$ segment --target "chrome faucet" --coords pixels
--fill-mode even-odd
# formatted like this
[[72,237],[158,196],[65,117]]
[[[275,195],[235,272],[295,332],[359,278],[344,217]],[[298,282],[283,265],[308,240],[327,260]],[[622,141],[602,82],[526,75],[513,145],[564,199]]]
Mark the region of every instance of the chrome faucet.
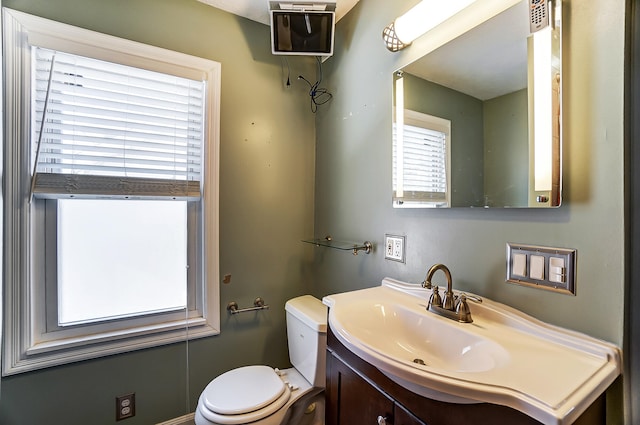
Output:
[[[467,298],[477,302],[482,302],[481,298],[469,296],[465,294],[460,294],[460,296],[455,296],[453,292],[453,287],[451,274],[448,268],[443,264],[435,264],[429,268],[425,279],[422,283],[422,287],[433,290],[428,302],[427,310],[431,311],[439,315],[464,323],[473,323],[470,310],[467,304]],[[444,273],[447,280],[447,287],[443,298],[440,297],[438,286],[434,286],[431,281],[436,271],[440,270]]]

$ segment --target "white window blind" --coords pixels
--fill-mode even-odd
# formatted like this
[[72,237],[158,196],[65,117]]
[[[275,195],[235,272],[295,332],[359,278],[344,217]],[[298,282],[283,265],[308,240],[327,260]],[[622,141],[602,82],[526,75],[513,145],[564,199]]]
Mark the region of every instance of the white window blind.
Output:
[[39,197],[77,197],[112,196],[191,199],[200,197],[201,153],[203,142],[204,86],[203,82],[36,47],[34,51],[34,98],[32,159],[37,162],[32,187],[33,195]]
[[[446,203],[448,186],[448,131],[442,131],[436,128],[430,128],[428,121],[417,126],[419,120],[405,118],[402,134],[402,143],[398,143],[397,136],[398,131],[394,122],[393,131],[393,179],[394,202],[400,203],[407,202],[423,202]],[[400,168],[398,162],[399,149],[401,149],[402,163]],[[402,169],[402,175],[398,175],[398,169]],[[405,123],[410,120],[411,124]]]

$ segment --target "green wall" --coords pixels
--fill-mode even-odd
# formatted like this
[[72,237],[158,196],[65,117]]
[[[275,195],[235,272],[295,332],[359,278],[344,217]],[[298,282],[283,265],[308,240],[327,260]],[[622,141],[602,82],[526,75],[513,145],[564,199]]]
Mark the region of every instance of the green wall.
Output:
[[[271,55],[268,27],[213,8],[194,0],[3,0],[4,6],[78,26],[218,61],[222,64],[220,199],[220,275],[231,274],[231,284],[221,284],[221,335],[191,342],[188,347],[182,343],[2,378],[0,382],[0,424],[115,424],[115,396],[136,392],[136,416],[121,423],[146,425],[181,416],[194,410],[200,392],[214,376],[239,365],[263,363],[279,367],[288,367],[284,305],[286,299],[311,291],[310,251],[299,241],[313,233],[315,142],[314,117],[309,108],[308,86],[293,76],[291,88],[285,89],[286,68],[278,57]],[[265,312],[228,317],[225,307],[229,301],[237,301],[240,306],[250,306],[258,295],[272,308]],[[310,79],[315,78],[316,66],[312,58],[289,58],[292,76],[303,75]]]
[[[316,236],[331,234],[335,239],[370,240],[377,246],[372,254],[354,256],[335,251],[317,249],[315,255],[315,280],[319,293],[332,293],[379,285],[382,278],[388,276],[417,283],[423,280],[427,269],[434,263],[444,263],[451,269],[455,288],[466,290],[510,305],[545,321],[582,332],[621,345],[623,340],[624,296],[624,177],[623,124],[625,4],[623,0],[606,0],[596,3],[579,0],[565,0],[564,117],[564,202],[559,209],[436,209],[420,210],[391,208],[391,73],[417,58],[429,35],[416,40],[409,48],[397,53],[387,51],[380,36],[383,28],[415,4],[414,0],[361,0],[351,12],[339,22],[335,56],[326,62],[325,73],[328,89],[335,95],[331,104],[321,108],[316,121],[317,142],[315,226]],[[570,296],[505,283],[506,242],[577,248],[577,294]],[[385,260],[382,247],[385,233],[406,235],[406,264]],[[619,405],[611,410],[612,415],[622,412]]]
[[528,204],[529,151],[528,116],[528,99],[527,88],[518,91],[487,100],[483,102],[484,134],[484,185],[487,202],[489,206],[497,205],[504,206],[524,206]]

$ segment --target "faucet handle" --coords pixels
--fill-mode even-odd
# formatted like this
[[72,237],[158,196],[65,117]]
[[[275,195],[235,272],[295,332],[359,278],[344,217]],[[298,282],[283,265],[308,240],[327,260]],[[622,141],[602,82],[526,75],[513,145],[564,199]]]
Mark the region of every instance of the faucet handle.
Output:
[[468,323],[473,322],[470,310],[466,301],[468,297],[464,294],[461,294],[457,300],[455,311],[459,322]]
[[465,298],[471,301],[473,301],[477,303],[482,303],[482,298],[478,296],[474,295],[466,294],[468,293],[462,293],[462,292],[458,295],[461,296],[465,296]]
[[438,286],[434,286],[432,290],[432,293],[430,297],[428,302],[429,306],[434,306],[441,307],[442,305],[442,301],[441,297],[439,293]]

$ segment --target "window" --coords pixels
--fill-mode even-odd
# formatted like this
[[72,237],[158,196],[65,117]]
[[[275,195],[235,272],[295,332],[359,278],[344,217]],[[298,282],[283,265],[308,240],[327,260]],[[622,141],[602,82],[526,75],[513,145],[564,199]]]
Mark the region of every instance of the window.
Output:
[[48,328],[70,326],[87,323],[99,323],[105,320],[138,316],[168,311],[180,311],[186,308],[187,288],[187,202],[165,201],[128,200],[60,199],[57,204],[57,222],[55,228],[57,236],[51,240],[53,246],[49,249],[49,241],[45,242],[45,252],[56,252],[57,257],[44,255],[58,271],[47,276],[46,283],[50,287],[51,301],[57,300],[56,305],[47,306],[48,311],[58,311],[47,324]]
[[3,214],[9,230],[4,232],[5,332],[4,375],[219,333],[218,266],[218,143],[220,65],[215,62],[107,36],[5,9],[4,28],[6,72],[5,84],[16,89],[5,94],[6,123]]
[[450,205],[450,174],[449,170],[450,146],[450,121],[418,112],[404,109],[400,118],[396,111],[396,119],[393,125],[393,203],[394,207],[416,207],[421,206],[446,207]]

